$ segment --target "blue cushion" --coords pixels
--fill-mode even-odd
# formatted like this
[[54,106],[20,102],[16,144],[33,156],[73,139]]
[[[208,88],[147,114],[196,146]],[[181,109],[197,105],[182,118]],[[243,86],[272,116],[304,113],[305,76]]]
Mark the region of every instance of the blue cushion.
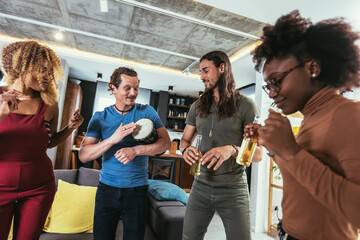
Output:
[[185,204],[186,205],[188,200],[188,196],[186,192],[182,189],[176,185],[171,183],[159,180],[148,179],[149,187],[149,191],[152,196],[158,200],[176,200],[181,202]]

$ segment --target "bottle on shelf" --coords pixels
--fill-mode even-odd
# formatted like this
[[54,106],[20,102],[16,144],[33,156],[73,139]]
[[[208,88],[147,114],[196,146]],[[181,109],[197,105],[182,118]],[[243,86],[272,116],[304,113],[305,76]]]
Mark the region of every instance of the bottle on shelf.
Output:
[[181,105],[185,105],[185,98],[181,98],[181,102],[180,100]]
[[75,141],[75,146],[78,148],[82,147],[81,146],[81,144],[86,133],[84,132],[82,132],[82,133],[76,136]]
[[[247,137],[243,139],[239,153],[236,159],[236,161],[237,163],[247,167],[250,166],[257,144],[256,140],[251,137]],[[260,116],[258,115],[256,115],[254,120],[253,123],[258,123]]]
[[202,139],[202,135],[200,134],[198,134],[196,138],[196,148],[199,153],[198,157],[197,155],[197,160],[191,165],[190,172],[191,175],[196,176],[200,175],[201,161],[202,155],[200,149]]

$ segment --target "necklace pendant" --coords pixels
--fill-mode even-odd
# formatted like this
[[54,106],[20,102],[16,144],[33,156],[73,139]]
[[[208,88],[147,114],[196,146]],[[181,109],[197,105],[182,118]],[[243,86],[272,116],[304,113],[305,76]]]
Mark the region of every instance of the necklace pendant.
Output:
[[213,136],[212,129],[211,129],[209,133],[209,137],[212,137]]

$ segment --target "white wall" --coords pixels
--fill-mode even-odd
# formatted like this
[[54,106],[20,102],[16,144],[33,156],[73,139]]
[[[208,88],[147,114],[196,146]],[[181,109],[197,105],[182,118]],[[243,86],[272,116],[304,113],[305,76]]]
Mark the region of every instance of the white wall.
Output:
[[[265,232],[267,228],[266,226],[267,222],[268,191],[269,189],[269,158],[266,154],[266,149],[263,149],[263,158],[261,162],[252,164],[251,183],[251,195],[250,195],[252,215],[251,218],[252,224],[252,231],[257,232]],[[262,125],[268,114],[268,110],[271,104],[271,101],[266,94],[263,94],[261,87],[263,83],[263,79],[262,74],[256,73],[255,101],[260,110],[260,122]]]
[[252,55],[248,55],[232,63],[232,69],[234,77],[236,84],[236,88],[246,86],[252,83],[255,83],[256,79],[256,72],[254,69],[254,65],[252,61]]
[[[64,104],[66,91],[68,79],[69,71],[69,66],[66,60],[62,59],[61,60],[61,65],[62,63],[64,77],[63,81],[59,81],[58,83],[59,91],[59,97],[58,101],[59,111],[58,123],[57,130],[58,132],[60,130],[62,117]],[[55,148],[49,149],[48,148],[47,153],[53,164],[53,167],[56,159],[57,147],[53,147]]]
[[249,97],[253,100],[255,101],[255,95],[256,97],[255,92],[256,86],[254,85],[251,86],[241,90],[240,92],[245,95]]
[[360,101],[360,88],[358,88],[351,91],[352,92],[347,92],[342,95],[346,97],[347,97],[347,98],[355,100]]

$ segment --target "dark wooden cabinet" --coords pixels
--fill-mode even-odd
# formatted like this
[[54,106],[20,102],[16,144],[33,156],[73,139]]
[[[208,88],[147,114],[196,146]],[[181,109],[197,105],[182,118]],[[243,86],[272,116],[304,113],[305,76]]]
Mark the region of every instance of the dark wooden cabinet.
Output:
[[192,97],[173,94],[169,96],[168,103],[167,110],[168,108],[167,120],[166,122],[167,128],[171,129],[174,131],[182,131],[185,127],[185,121],[191,105],[191,104],[197,99]]
[[158,93],[153,92],[151,96],[150,103],[157,111],[161,120],[165,127],[171,130],[176,131],[182,132],[185,127],[185,121],[191,105],[197,98],[182,95],[174,94],[170,94],[169,92],[161,91]]
[[168,106],[167,125],[167,127],[174,130],[175,131],[183,131],[183,130],[185,127],[185,121],[190,108],[190,106],[174,104],[169,103]]

